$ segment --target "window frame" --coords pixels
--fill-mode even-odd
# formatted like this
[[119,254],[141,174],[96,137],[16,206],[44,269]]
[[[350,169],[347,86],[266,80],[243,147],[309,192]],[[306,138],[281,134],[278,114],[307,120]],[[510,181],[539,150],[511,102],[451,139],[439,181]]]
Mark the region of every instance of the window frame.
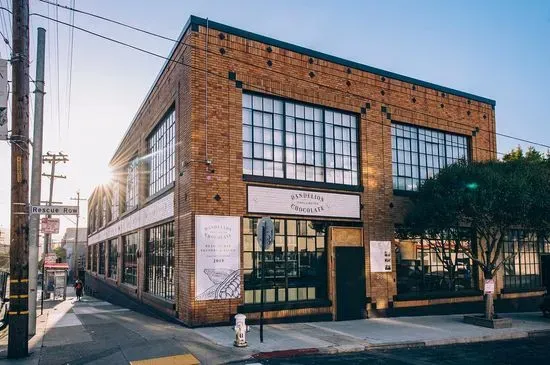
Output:
[[[114,238],[107,241],[107,252],[108,256],[107,271],[107,275],[110,279],[117,280],[118,276],[118,238]],[[114,251],[113,249],[114,246]]]
[[[275,218],[276,232],[274,244],[266,252],[266,263],[273,267],[273,276],[269,276],[269,269],[266,269],[266,304],[271,305],[289,304],[301,302],[314,302],[322,300],[328,300],[328,282],[329,278],[327,270],[328,222],[321,220],[313,220],[302,218]],[[256,225],[260,217],[243,217],[243,228],[242,232],[243,240],[243,268],[244,278],[243,282],[244,298],[244,305],[253,306],[260,302],[259,291],[259,277],[261,270],[261,252],[256,237]],[[325,232],[320,236],[308,223],[320,223],[325,224]],[[307,270],[321,270],[314,276],[302,275],[300,271],[303,267]],[[289,276],[289,263],[296,271],[296,275]],[[305,226],[306,234],[299,232],[300,222]],[[289,228],[289,221],[294,221],[294,234]],[[294,249],[289,251],[289,241],[293,241]],[[306,252],[300,251],[300,244],[305,244]],[[268,290],[272,290],[273,301],[270,301]],[[322,248],[318,247],[319,242],[318,238],[322,238]],[[277,275],[278,270],[284,270],[284,275]],[[310,295],[310,289],[314,288],[314,295]],[[281,254],[284,260],[276,260]],[[313,250],[310,250],[309,244],[313,244]],[[282,237],[282,245],[277,239]],[[301,261],[306,259],[303,266]],[[283,248],[282,252],[276,249]],[[305,292],[306,299],[302,298]],[[267,287],[272,280],[272,285]],[[316,262],[312,262],[314,256]],[[268,259],[271,254],[272,260]]]
[[[527,232],[521,229],[512,229],[506,236],[504,240],[502,253],[503,257],[507,257],[516,253],[516,247],[519,251],[512,260],[508,260],[503,266],[503,291],[539,290],[543,287],[542,280],[542,265],[541,255],[546,253],[548,243],[536,233]],[[530,274],[527,271],[536,271]],[[509,249],[512,244],[512,250]]]
[[[171,221],[146,229],[146,236],[145,263],[145,291],[148,293],[172,302],[175,300],[176,279],[175,272],[175,222]],[[164,263],[165,268],[161,269],[162,275],[158,277],[158,268]],[[162,255],[158,255],[159,251]],[[168,275],[164,274],[168,271]]]
[[[138,282],[138,257],[137,253],[139,249],[139,232],[132,232],[134,233],[129,233],[122,236],[122,248],[123,252],[122,265],[122,283],[133,286],[137,286]],[[132,252],[129,252],[128,247],[130,245],[132,245],[134,249]],[[133,269],[131,274],[127,274],[128,269]]]
[[[471,145],[471,136],[428,127],[420,126],[405,122],[392,120],[390,133],[392,154],[391,158],[392,170],[392,183],[394,194],[402,194],[404,195],[416,193],[421,184],[430,177],[428,173],[429,169],[438,170],[433,173],[434,177],[442,169],[461,160],[460,158],[456,158],[448,155],[448,148],[465,146],[466,158],[466,164],[472,161]],[[443,154],[428,153],[427,149],[421,151],[421,135],[424,135],[424,142],[432,145],[443,146]],[[411,149],[399,149],[398,143],[394,144],[394,139],[402,138],[411,140]],[[413,189],[407,189],[405,184],[405,189],[399,188],[399,184],[396,184],[396,179],[401,179],[412,180]],[[434,139],[433,133],[440,133],[443,138],[443,144],[432,142],[433,141],[425,142],[426,138]],[[405,132],[415,133],[416,137],[409,137],[399,136],[393,132],[398,129]],[[410,176],[405,174],[400,176],[400,165],[408,166],[412,169]],[[400,162],[399,155],[400,151],[410,156],[411,162],[407,163],[407,159],[404,154],[404,162]],[[429,166],[427,159],[429,155],[432,159],[432,165],[435,157],[438,162],[438,167]],[[451,140],[454,138],[464,138],[467,143],[458,145]],[[416,165],[412,160],[412,154],[416,154]],[[424,166],[422,163],[422,157],[424,157],[426,162]],[[425,169],[427,177],[422,177]],[[454,160],[449,165],[449,159]],[[414,142],[416,150],[412,148]],[[442,160],[444,162],[442,167],[441,165]],[[412,129],[406,130],[402,128]],[[449,138],[451,141],[447,142]],[[416,171],[416,178],[414,173]]]
[[[288,98],[246,90],[242,94],[242,100],[241,110],[243,114],[241,121],[242,132],[241,136],[243,180],[263,182],[277,182],[300,186],[308,186],[343,190],[362,191],[361,150],[361,114],[352,111],[339,109]],[[336,139],[333,131],[332,137],[327,136],[327,126],[335,127],[335,123],[327,123],[327,113],[338,113],[342,116],[355,118],[355,128],[350,126],[344,126],[342,121],[337,127],[350,129],[350,137],[345,143],[349,143],[349,155],[338,154],[345,161],[349,157],[349,169],[344,168],[344,162],[342,162],[342,167],[336,167],[336,159],[333,166],[327,165],[327,154],[335,158],[337,154],[335,149]],[[271,111],[260,111],[253,107],[253,103],[246,107],[244,101],[245,95],[249,95],[252,101],[256,97],[269,99],[273,101]],[[271,127],[264,127],[264,122],[260,125],[254,124],[254,117],[255,111],[260,114],[271,113]],[[260,127],[263,134],[267,130],[271,131],[271,143],[266,144],[263,137],[260,143],[255,142],[254,127]],[[260,145],[265,150],[265,146],[272,148],[273,158],[255,157],[255,145]],[[296,115],[296,106],[312,109],[313,116],[308,120],[306,114],[302,117]],[[254,160],[262,160],[262,174],[254,174]],[[273,164],[273,175],[265,174],[265,162]],[[283,150],[280,162],[275,159],[275,147],[279,147]],[[303,148],[298,146],[296,138],[298,134],[303,135],[305,142]],[[297,178],[297,168],[299,164],[305,171],[303,179]],[[250,124],[245,123],[244,109],[250,110],[251,114]],[[296,120],[304,121],[304,132],[297,131]],[[282,176],[276,176],[275,166],[279,162],[282,166]],[[282,125],[280,129],[276,128],[275,123],[276,115],[282,117]],[[306,154],[304,161],[299,163],[297,154],[299,149]],[[276,144],[275,137],[275,131],[280,131],[282,140],[280,145]],[[282,103],[282,114],[275,112],[275,101]],[[323,181],[317,181],[315,168],[322,170]],[[293,146],[289,145],[287,138],[288,133],[293,134],[295,141]],[[288,103],[294,105],[295,111],[293,115],[287,114]],[[250,156],[245,157],[245,143],[249,143],[251,150]],[[342,175],[342,183],[335,182],[337,169]],[[250,128],[250,140],[245,140],[245,126]],[[287,123],[289,118],[294,120],[294,130],[288,128]],[[307,135],[305,127],[308,123],[312,125],[312,133]],[[333,182],[328,179],[327,170],[333,169]],[[308,179],[307,168],[313,169],[313,179]],[[345,183],[345,176],[349,171],[351,180],[350,184]],[[320,139],[322,146],[318,151],[316,148],[316,138]],[[326,150],[327,141],[332,143],[332,152]],[[313,156],[313,162],[307,163],[307,153]],[[320,123],[321,134],[317,135],[316,123]],[[310,149],[307,144],[308,138],[310,136],[313,144]],[[322,157],[320,164],[316,164],[317,153]],[[320,120],[315,119],[316,110],[320,110]],[[294,167],[294,177],[289,177],[289,171]],[[357,184],[353,184],[353,173],[356,173]],[[294,158],[290,162],[288,155],[294,153]],[[245,165],[251,163],[249,173]],[[353,162],[355,158],[355,170],[353,170]],[[355,136],[352,132],[354,128],[356,132]],[[343,145],[345,140],[339,139]],[[355,153],[352,148],[355,143]]]
[[172,105],[154,127],[146,138],[146,143],[148,159],[148,170],[147,195],[150,197],[164,190],[174,182],[176,177],[176,113],[175,106]]
[[[126,190],[125,199],[125,212],[132,211],[138,207],[139,197],[139,174],[140,162],[139,157],[133,157],[129,162],[126,169],[127,174],[126,179],[125,192]],[[132,173],[132,178],[130,182],[130,173]]]

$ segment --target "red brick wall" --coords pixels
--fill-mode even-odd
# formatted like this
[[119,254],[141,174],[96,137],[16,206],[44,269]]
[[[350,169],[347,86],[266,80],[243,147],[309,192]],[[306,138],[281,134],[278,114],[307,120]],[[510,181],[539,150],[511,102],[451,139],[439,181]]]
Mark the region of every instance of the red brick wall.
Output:
[[[219,37],[220,31],[210,28],[208,39],[208,52],[206,52],[206,28],[200,26],[198,32],[191,32],[192,57],[194,69],[191,76],[192,94],[192,139],[193,179],[192,189],[194,198],[193,210],[195,214],[246,215],[246,184],[242,179],[242,123],[241,102],[243,89],[349,111],[360,115],[361,178],[364,189],[361,200],[364,205],[362,213],[367,277],[367,294],[379,307],[384,307],[396,292],[395,273],[370,273],[369,253],[369,240],[394,240],[394,223],[402,220],[407,200],[393,195],[391,160],[391,119],[470,136],[477,125],[481,130],[472,140],[472,158],[479,159],[495,158],[494,111],[491,105],[415,85],[391,79],[354,69],[349,74],[347,67],[329,62],[271,46],[272,52],[267,51],[268,45],[224,33],[224,37]],[[194,325],[227,321],[241,300],[196,302],[192,300],[193,292],[194,242],[186,239],[184,244],[188,259],[183,261],[184,271],[189,273],[190,280],[183,292],[190,290],[190,294],[182,297],[181,308],[192,313],[180,316],[187,322]],[[229,72],[235,72],[237,80],[242,81],[242,90],[228,76]],[[206,97],[205,69],[208,64],[208,92]],[[206,131],[206,99],[208,103],[208,135]],[[361,115],[361,110],[368,102],[371,108]],[[220,202],[213,199],[215,194],[222,196]],[[208,155],[206,155],[206,137],[208,137]],[[210,167],[205,163],[207,159],[212,161]],[[187,225],[194,224],[190,216]]]

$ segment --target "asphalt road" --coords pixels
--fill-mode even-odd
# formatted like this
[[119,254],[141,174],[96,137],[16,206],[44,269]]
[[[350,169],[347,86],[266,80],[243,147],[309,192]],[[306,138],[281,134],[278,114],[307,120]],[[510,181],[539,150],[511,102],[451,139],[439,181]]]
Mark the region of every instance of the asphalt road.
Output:
[[514,340],[430,347],[392,349],[371,351],[350,354],[324,355],[316,355],[292,358],[264,359],[248,362],[249,364],[256,363],[267,365],[316,364],[340,364],[344,363],[378,365],[378,364],[397,365],[410,364],[417,365],[440,364],[448,365],[457,364],[478,365],[496,364],[500,365],[513,364],[526,364],[541,365],[550,363],[550,335],[542,335],[536,337]]

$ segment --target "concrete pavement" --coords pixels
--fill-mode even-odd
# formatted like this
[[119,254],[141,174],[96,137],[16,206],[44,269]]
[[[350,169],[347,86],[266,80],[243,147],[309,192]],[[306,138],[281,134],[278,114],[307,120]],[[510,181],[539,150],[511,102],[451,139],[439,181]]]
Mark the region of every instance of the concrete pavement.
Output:
[[462,315],[386,318],[339,322],[322,322],[266,325],[264,331],[264,343],[259,343],[259,326],[253,326],[248,336],[248,348],[233,347],[234,334],[232,326],[210,327],[191,329],[152,317],[90,297],[84,297],[82,302],[76,302],[70,290],[66,301],[46,301],[44,314],[37,320],[37,334],[28,342],[31,354],[28,358],[16,361],[6,361],[7,338],[0,339],[0,364],[37,364],[41,365],[74,364],[197,364],[210,364],[302,354],[333,354],[401,347],[420,347],[450,344],[525,338],[542,333],[550,333],[550,320],[542,317],[541,313],[520,313],[504,315],[513,319],[513,327],[505,329],[490,329],[464,324],[462,320]]

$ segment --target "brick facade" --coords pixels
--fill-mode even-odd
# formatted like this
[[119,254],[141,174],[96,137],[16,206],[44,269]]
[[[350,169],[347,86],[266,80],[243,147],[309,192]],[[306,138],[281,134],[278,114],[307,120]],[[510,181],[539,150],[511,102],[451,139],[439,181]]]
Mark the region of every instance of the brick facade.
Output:
[[[370,273],[369,241],[394,241],[394,225],[402,221],[407,208],[408,198],[394,195],[392,180],[391,122],[395,121],[469,136],[472,160],[496,159],[495,116],[493,101],[332,57],[245,32],[193,16],[182,34],[182,40],[169,57],[176,61],[167,63],[144,101],[111,162],[113,168],[122,171],[133,156],[144,156],[147,152],[145,142],[147,136],[170,107],[174,105],[176,113],[176,180],[174,185],[157,196],[147,197],[147,171],[142,167],[140,178],[139,208],[151,203],[168,192],[174,191],[176,297],[172,308],[160,306],[162,310],[172,312],[189,326],[228,322],[244,302],[244,284],[241,299],[201,301],[194,301],[195,285],[195,215],[258,216],[247,212],[247,181],[243,180],[242,91],[250,91],[346,111],[359,116],[360,195],[362,207],[360,220],[338,219],[333,221],[354,222],[362,226],[358,234],[348,231],[357,237],[365,249],[366,291],[369,303],[366,307],[366,313],[391,307],[396,293],[395,254],[392,273]],[[325,307],[288,309],[267,312],[266,318],[274,318],[323,314],[335,316],[333,272],[329,271],[329,297],[334,304]],[[144,298],[144,254],[139,257],[137,297]],[[329,186],[299,187],[317,191],[340,192]],[[140,251],[145,252],[144,232],[141,228]],[[268,182],[253,182],[254,185],[274,186]],[[441,299],[450,303],[461,299]],[[406,306],[410,304],[396,302],[395,306]],[[249,317],[256,318],[258,313],[251,313]]]

